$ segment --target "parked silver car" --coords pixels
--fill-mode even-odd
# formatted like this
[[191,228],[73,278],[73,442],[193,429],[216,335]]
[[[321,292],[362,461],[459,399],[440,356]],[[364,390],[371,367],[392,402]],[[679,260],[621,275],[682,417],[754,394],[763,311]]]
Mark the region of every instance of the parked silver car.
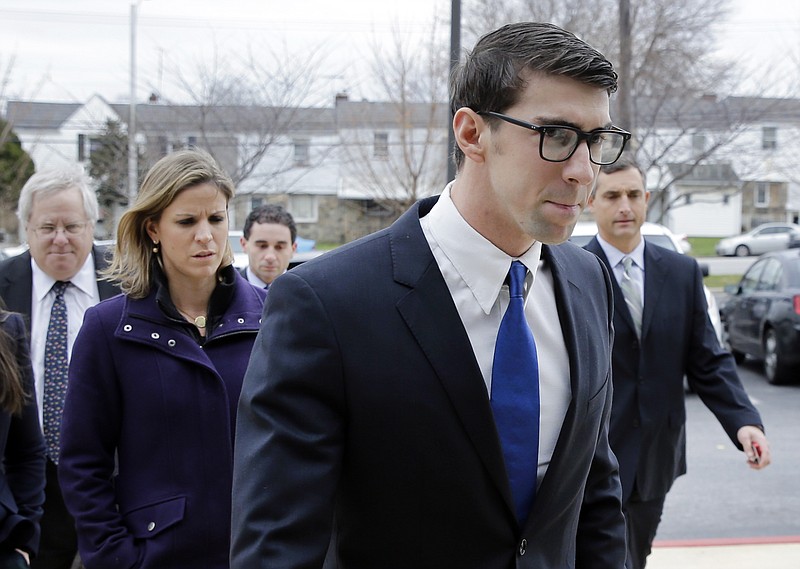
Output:
[[765,223],[744,234],[725,238],[719,241],[716,247],[716,254],[722,256],[741,256],[760,255],[768,252],[784,250],[789,248],[790,237],[794,234],[800,235],[800,225],[789,223]]

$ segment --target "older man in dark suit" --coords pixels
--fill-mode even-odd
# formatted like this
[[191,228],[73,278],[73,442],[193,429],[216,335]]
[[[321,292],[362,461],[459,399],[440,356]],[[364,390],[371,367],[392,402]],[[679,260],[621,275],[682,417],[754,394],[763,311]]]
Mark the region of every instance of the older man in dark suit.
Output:
[[[627,567],[637,569],[644,568],[660,520],[666,495],[675,479],[686,472],[685,433],[684,375],[705,404],[715,415],[734,444],[746,453],[748,465],[759,470],[770,463],[769,445],[764,435],[761,418],[742,387],[733,357],[721,347],[708,315],[700,269],[692,258],[646,243],[639,230],[645,219],[649,193],[645,190],[644,174],[630,157],[625,156],[615,164],[602,167],[589,203],[600,233],[585,247],[600,258],[613,275],[615,305],[613,367],[614,396],[610,432],[611,445],[619,460],[629,547]],[[756,459],[758,446],[762,455]]]
[[503,27],[481,39],[454,80],[453,110],[458,178],[439,196],[418,202],[391,227],[291,270],[272,285],[242,392],[236,438],[233,502],[232,569],[322,567],[325,559],[335,567],[396,569],[623,568],[625,552],[617,465],[606,438],[610,408],[611,282],[597,258],[569,243],[561,245],[577,222],[600,163],[617,159],[629,134],[610,126],[609,93],[616,88],[616,73],[603,56],[568,32],[549,24],[520,23]]
[[119,292],[116,287],[99,279],[99,272],[105,265],[101,250],[93,246],[93,231],[98,215],[97,199],[82,168],[75,166],[39,172],[30,178],[21,191],[18,207],[18,216],[26,234],[29,250],[0,264],[0,297],[8,309],[23,314],[30,334],[36,393],[47,447],[47,485],[39,555],[32,562],[33,569],[70,569],[77,552],[77,546],[74,522],[64,505],[57,477],[58,445],[66,377],[66,368],[72,344],[82,323],[85,309]]

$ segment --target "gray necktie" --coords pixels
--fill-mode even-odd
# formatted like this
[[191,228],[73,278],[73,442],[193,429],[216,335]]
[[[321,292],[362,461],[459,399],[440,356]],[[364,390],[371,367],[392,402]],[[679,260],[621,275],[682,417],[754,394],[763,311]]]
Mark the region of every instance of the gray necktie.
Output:
[[627,256],[622,259],[623,271],[623,275],[620,283],[620,287],[622,291],[636,330],[637,336],[641,337],[641,332],[643,308],[642,299],[638,288],[632,278],[631,274],[631,270],[633,262],[632,258]]

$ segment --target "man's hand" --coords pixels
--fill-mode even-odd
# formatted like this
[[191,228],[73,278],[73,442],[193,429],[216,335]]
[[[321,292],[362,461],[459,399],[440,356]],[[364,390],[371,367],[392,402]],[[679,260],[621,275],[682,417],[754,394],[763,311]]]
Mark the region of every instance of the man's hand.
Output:
[[747,458],[748,465],[752,468],[758,470],[762,469],[769,465],[771,461],[771,457],[769,444],[763,432],[760,428],[753,426],[744,426],[739,429],[737,433],[737,438],[742,445]]

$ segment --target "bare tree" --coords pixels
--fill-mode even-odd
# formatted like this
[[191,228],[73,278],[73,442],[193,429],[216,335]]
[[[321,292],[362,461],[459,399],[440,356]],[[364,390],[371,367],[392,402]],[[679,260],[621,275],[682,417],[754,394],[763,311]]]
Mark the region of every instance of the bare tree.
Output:
[[[196,132],[196,144],[206,149],[224,166],[236,184],[255,177],[271,178],[292,168],[291,155],[285,151],[287,133],[296,127],[298,122],[314,112],[308,105],[318,101],[317,90],[320,84],[320,68],[324,61],[324,50],[321,46],[302,53],[250,45],[242,55],[223,55],[217,48],[210,59],[196,64],[191,78],[177,67],[175,74],[179,95],[174,98],[175,125],[166,125],[165,130]],[[274,154],[268,164],[263,160],[268,153]],[[189,105],[177,102],[188,98]]]
[[345,177],[352,193],[361,194],[368,200],[376,202],[393,216],[399,215],[421,197],[440,191],[445,181],[447,156],[448,110],[443,101],[447,101],[448,50],[440,35],[444,28],[435,21],[428,31],[427,39],[420,44],[404,38],[395,30],[390,48],[384,49],[375,41],[372,50],[371,73],[378,86],[381,103],[342,102],[337,108],[337,119],[342,139],[342,151]]
[[[620,73],[620,92],[612,102],[612,115],[625,121],[619,125],[634,133],[630,146],[656,185],[650,211],[660,222],[672,208],[689,202],[686,193],[693,191],[689,181],[712,172],[725,174],[708,190],[732,189],[742,184],[728,178],[730,174],[747,175],[750,167],[737,160],[735,173],[730,160],[744,144],[740,138],[771,111],[770,101],[751,107],[717,95],[741,81],[741,72],[731,63],[714,58],[713,25],[727,14],[730,0],[593,0],[577,0],[567,3],[551,0],[474,0],[467,21],[482,23],[469,29],[475,36],[506,22],[522,20],[550,21],[576,33],[609,57]],[[757,100],[765,92],[752,93]],[[769,68],[762,71],[767,77]]]

